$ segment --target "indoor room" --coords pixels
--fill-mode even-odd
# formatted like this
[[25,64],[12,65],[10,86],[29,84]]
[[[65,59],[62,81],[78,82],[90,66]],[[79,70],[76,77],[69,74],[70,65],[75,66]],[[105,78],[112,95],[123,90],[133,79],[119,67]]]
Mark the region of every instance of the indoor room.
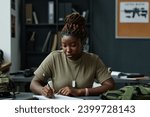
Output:
[[[25,99],[44,99],[57,97],[59,99],[82,99],[86,100],[117,99],[119,100],[150,99],[150,30],[150,0],[68,0],[4,0],[0,5],[0,14],[2,14],[0,20],[0,85],[6,84],[6,78],[10,84],[10,78],[12,82],[11,88],[5,92],[1,86],[0,87],[2,99],[8,98],[20,100]],[[115,91],[118,91],[120,97],[109,98],[109,94],[116,93]],[[126,97],[122,96],[127,90],[131,93]],[[138,92],[135,97],[134,91]],[[68,38],[73,41],[66,41]]]

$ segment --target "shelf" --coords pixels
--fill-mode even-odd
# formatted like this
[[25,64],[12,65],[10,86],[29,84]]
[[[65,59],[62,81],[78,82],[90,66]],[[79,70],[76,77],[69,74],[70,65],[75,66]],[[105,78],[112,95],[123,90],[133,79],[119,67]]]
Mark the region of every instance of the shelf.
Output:
[[27,27],[38,27],[45,26],[49,27],[50,26],[57,26],[57,24],[52,24],[43,23],[39,24],[26,24]]
[[[86,18],[87,22],[86,26],[88,31],[89,37],[91,36],[91,16],[92,11],[91,4],[92,0],[43,0],[45,1],[37,0],[22,0],[21,2],[22,6],[21,10],[22,10],[21,14],[20,14],[22,18],[21,38],[20,38],[22,50],[21,51],[21,69],[26,69],[30,67],[38,66],[50,52],[52,48],[52,44],[54,44],[54,40],[56,39],[57,41],[55,45],[57,45],[55,49],[59,49],[60,47],[60,31],[64,25],[64,20],[66,15],[71,14],[72,10],[76,10],[78,12]],[[49,11],[51,11],[52,15],[53,19],[54,18],[52,23],[51,24],[48,20],[49,15]],[[50,6],[48,2],[53,1],[52,5],[53,7]],[[45,45],[46,42],[46,47]]]
[[[60,26],[64,26],[64,23],[59,23],[56,25]],[[86,26],[90,26],[91,24],[92,23],[87,23]]]
[[31,55],[47,55],[51,52],[37,52],[31,51],[29,52],[30,51],[26,52],[26,54]]

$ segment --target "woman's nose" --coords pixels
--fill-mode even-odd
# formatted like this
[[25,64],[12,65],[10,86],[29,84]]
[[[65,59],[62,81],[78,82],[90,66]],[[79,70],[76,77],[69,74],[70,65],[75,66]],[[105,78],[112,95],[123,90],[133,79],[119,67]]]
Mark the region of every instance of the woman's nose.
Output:
[[71,52],[71,48],[69,46],[66,48],[67,52]]

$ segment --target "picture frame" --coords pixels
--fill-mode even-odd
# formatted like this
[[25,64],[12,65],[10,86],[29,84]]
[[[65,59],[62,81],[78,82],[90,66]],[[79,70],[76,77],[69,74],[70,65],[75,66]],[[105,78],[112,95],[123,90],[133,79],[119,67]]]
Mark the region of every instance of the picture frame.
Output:
[[149,12],[150,6],[150,0],[116,0],[116,27],[115,31],[116,39],[144,39],[150,39],[150,19]]

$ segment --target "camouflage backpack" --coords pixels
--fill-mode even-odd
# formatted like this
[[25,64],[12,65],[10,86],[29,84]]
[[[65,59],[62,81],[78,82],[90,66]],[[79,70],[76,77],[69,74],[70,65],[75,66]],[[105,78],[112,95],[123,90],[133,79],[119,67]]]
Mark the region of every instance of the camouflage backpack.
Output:
[[150,85],[148,84],[137,84],[139,85],[135,85],[125,86],[119,89],[113,90],[108,91],[102,94],[101,98],[103,99],[110,100],[140,100],[138,99],[143,100],[149,100],[150,98]]
[[12,79],[6,74],[3,74],[0,70],[0,97],[15,97],[15,93],[16,89],[15,85]]

